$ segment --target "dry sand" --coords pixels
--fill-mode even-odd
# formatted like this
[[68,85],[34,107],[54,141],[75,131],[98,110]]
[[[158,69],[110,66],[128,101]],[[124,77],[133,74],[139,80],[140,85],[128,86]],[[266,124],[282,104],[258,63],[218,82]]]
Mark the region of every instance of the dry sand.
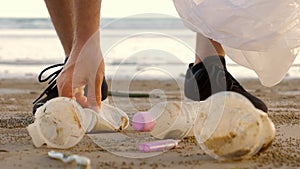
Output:
[[[92,162],[92,168],[120,168],[124,169],[128,168],[170,168],[174,169],[191,168],[228,168],[232,169],[249,168],[300,168],[300,106],[300,80],[287,80],[272,88],[268,88],[261,86],[257,80],[241,80],[242,84],[251,92],[265,101],[269,107],[269,115],[275,124],[277,132],[276,138],[271,147],[264,152],[257,155],[248,160],[238,161],[219,162],[211,158],[200,149],[193,137],[185,139],[180,144],[181,148],[172,150],[154,157],[143,159],[133,159],[117,156],[110,153],[93,143],[89,137],[85,137],[77,146],[71,149],[60,151],[70,154],[78,154],[89,157]],[[75,164],[64,164],[59,161],[53,160],[48,157],[47,152],[51,150],[45,147],[39,148],[34,147],[25,127],[33,122],[33,117],[31,112],[32,102],[39,94],[44,87],[33,80],[10,80],[0,80],[0,168],[6,169],[11,168],[33,169],[38,168],[75,168]],[[160,98],[152,98],[151,101],[147,98],[134,98],[130,99],[130,103],[124,98],[109,97],[109,101],[117,103],[119,107],[129,114],[130,118],[137,109],[141,111],[146,110],[151,106],[150,102],[160,102],[161,99],[176,100],[180,100],[182,95],[179,90],[182,86],[178,86],[174,81],[162,81],[132,81],[130,88],[132,91],[147,92],[157,89],[164,90],[166,95]],[[126,146],[126,141],[120,145]],[[117,84],[122,85],[122,80]]]

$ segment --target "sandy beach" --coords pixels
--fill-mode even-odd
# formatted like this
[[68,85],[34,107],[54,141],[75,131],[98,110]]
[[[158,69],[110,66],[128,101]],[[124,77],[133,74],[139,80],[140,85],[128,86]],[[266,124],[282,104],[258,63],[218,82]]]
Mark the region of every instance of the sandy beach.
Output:
[[[207,155],[202,151],[193,137],[186,138],[179,144],[180,148],[171,150],[157,156],[141,159],[134,159],[117,156],[105,150],[97,145],[87,136],[76,146],[68,150],[56,150],[70,154],[77,154],[85,156],[91,159],[92,164],[92,168],[118,168],[122,169],[165,168],[179,169],[186,168],[215,168],[219,169],[224,168],[232,169],[253,168],[300,168],[300,96],[299,79],[284,80],[279,84],[271,88],[263,87],[258,80],[253,79],[251,80],[240,80],[244,87],[252,93],[264,100],[269,107],[269,115],[276,127],[276,137],[271,147],[265,151],[255,156],[248,160],[236,161],[218,162]],[[10,168],[35,169],[62,168],[75,168],[75,164],[65,164],[59,161],[51,159],[47,156],[47,152],[51,150],[45,146],[40,148],[35,148],[27,131],[26,127],[34,121],[31,110],[33,101],[40,93],[45,86],[37,83],[35,79],[2,79],[0,82],[0,168],[6,169]],[[175,81],[169,80],[137,80],[130,83],[130,91],[141,92],[151,92],[155,90],[164,91],[163,99],[174,100],[182,100],[181,87]],[[109,97],[107,101],[116,103],[122,109],[131,117],[137,110],[142,111],[149,109],[151,105],[150,103],[160,102],[162,98],[146,98],[134,98],[130,99],[130,104],[122,98]],[[120,146],[125,146],[130,143],[124,141]],[[122,85],[123,81],[118,81],[117,85]],[[130,125],[129,130],[133,131]]]

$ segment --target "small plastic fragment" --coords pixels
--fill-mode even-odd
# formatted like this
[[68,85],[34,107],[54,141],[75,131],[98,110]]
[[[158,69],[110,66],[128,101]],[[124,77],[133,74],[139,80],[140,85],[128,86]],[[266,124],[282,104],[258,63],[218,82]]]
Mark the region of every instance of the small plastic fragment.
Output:
[[174,148],[178,147],[178,142],[179,144],[180,140],[166,139],[168,140],[162,140],[150,142],[139,144],[138,147],[139,151],[147,153],[149,152],[166,151],[171,149]]

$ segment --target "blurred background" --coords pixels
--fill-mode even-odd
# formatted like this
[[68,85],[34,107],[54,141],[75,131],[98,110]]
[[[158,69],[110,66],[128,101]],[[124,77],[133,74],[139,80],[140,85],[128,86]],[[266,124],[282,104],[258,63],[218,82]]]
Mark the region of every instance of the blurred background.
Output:
[[[124,1],[118,0],[103,0],[101,14],[101,46],[106,64],[106,75],[108,79],[115,78],[159,79],[162,78],[183,79],[189,62],[194,62],[195,33],[185,28],[177,13],[172,0],[128,0]],[[44,1],[40,0],[9,0],[11,1],[0,0],[0,78],[36,78],[39,72],[47,66],[54,64],[63,62],[64,58],[64,54],[61,45],[50,20]],[[253,71],[238,65],[229,59],[227,59],[228,67],[234,76],[238,78],[258,78]],[[299,56],[285,78],[300,78],[300,59]]]

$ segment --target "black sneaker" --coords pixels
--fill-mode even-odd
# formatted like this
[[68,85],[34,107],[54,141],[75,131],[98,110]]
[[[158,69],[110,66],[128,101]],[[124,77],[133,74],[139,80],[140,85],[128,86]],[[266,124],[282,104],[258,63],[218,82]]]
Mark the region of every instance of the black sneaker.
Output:
[[[42,79],[42,75],[48,70],[57,67],[63,67],[67,60],[66,58],[65,63],[57,64],[50,66],[46,68],[40,73],[38,77],[38,81],[41,83],[48,81],[50,78],[50,80],[48,83],[49,85],[42,93],[33,103],[34,104],[33,109],[33,113],[34,115],[37,109],[38,108],[43,105],[49,100],[54,99],[52,98],[58,97],[58,89],[56,83],[56,79],[59,74],[62,70],[63,68],[60,69],[51,74],[47,77],[44,79]],[[102,101],[106,99],[108,94],[108,86],[104,76],[103,82],[101,87],[102,97]],[[45,94],[47,96],[43,98],[42,98]]]
[[231,91],[236,92],[241,94],[250,100],[255,107],[267,113],[268,109],[264,102],[247,92],[238,82],[227,70],[225,60],[223,57],[216,56],[212,56],[206,58],[200,63],[193,66],[193,63],[190,64],[186,74],[184,86],[184,92],[186,97],[195,101],[202,101],[206,99],[213,94],[218,92],[225,91]]

